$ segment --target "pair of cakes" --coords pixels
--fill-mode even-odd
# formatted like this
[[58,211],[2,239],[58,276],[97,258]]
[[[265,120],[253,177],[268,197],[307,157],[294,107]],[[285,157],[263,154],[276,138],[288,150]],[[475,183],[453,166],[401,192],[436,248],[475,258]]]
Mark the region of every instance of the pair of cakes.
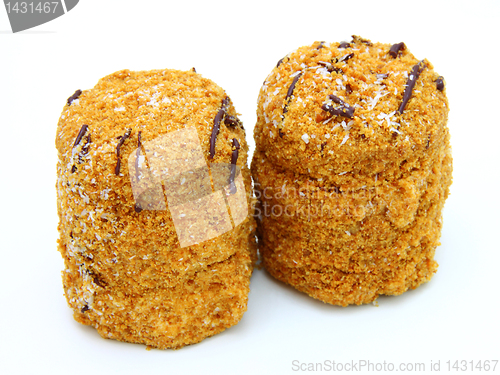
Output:
[[436,271],[438,265],[433,258],[440,237],[442,210],[451,182],[452,163],[447,122],[448,106],[442,77],[437,75],[427,60],[419,61],[400,43],[393,45],[376,43],[354,36],[352,42],[332,43],[317,42],[292,52],[281,60],[264,82],[259,95],[255,137],[257,146],[252,163],[252,171],[259,200],[258,213],[259,250],[265,267],[273,276],[322,301],[337,305],[372,303],[379,295],[398,295],[429,280]]
[[[429,280],[438,267],[433,256],[439,241],[442,209],[451,183],[452,164],[447,123],[448,106],[443,81],[427,60],[419,61],[400,43],[392,45],[376,43],[354,36],[352,42],[332,43],[319,42],[298,49],[281,59],[263,84],[258,100],[257,123],[254,132],[256,147],[250,172],[246,164],[248,155],[245,132],[229,97],[219,86],[192,71],[161,70],[145,72],[121,71],[101,79],[92,90],[78,91],[68,99],[58,124],[56,143],[58,151],[58,177],[59,249],[64,259],[63,283],[66,297],[77,321],[94,326],[101,336],[161,348],[177,348],[200,341],[238,323],[246,309],[253,263],[256,259],[256,227],[261,261],[272,276],[324,302],[342,306],[372,302],[380,295],[398,295]],[[254,208],[252,176],[258,203]]]
[[[64,259],[63,283],[66,297],[77,321],[94,326],[103,337],[144,344],[158,348],[177,348],[200,341],[237,323],[246,309],[255,248],[255,224],[251,210],[251,178],[246,162],[248,148],[245,141],[245,132],[230,100],[221,88],[192,71],[184,72],[169,70],[134,72],[124,70],[103,78],[93,89],[77,92],[69,98],[59,121],[56,143],[59,155],[57,188],[60,238],[59,249]],[[183,186],[187,187],[185,196],[181,194]],[[170,166],[173,173],[165,174]],[[238,197],[240,205],[233,204]]]

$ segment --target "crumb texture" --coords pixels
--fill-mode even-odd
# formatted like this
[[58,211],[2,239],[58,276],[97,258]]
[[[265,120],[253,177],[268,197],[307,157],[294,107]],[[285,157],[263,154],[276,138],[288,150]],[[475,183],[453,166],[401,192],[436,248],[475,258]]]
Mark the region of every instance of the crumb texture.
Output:
[[[57,202],[60,221],[58,247],[65,263],[65,269],[62,273],[65,295],[77,321],[95,327],[102,337],[143,344],[159,349],[178,348],[200,341],[238,323],[246,309],[252,265],[256,257],[255,224],[252,213],[252,190],[250,172],[247,166],[248,147],[245,140],[245,132],[231,101],[220,87],[193,71],[159,70],[135,72],[123,70],[102,78],[93,89],[78,91],[69,98],[59,120],[56,139],[58,153],[57,176]],[[185,143],[194,142],[199,146],[202,164],[236,164],[241,174],[237,180],[248,210],[239,207],[240,217],[226,223],[230,229],[223,234],[190,246],[181,246],[169,205],[184,192],[179,188],[166,199],[165,195],[175,184],[162,183],[154,189],[144,184],[140,202],[134,194],[131,181],[141,181],[142,174],[132,175],[129,161],[137,153],[137,165],[144,165],[143,171],[161,170],[154,165],[163,157],[148,149],[160,138],[188,127],[196,129],[197,139],[179,140]],[[210,157],[210,143],[215,119],[224,101],[225,107],[214,145],[215,155]],[[172,160],[182,162],[184,156],[179,150],[179,155],[167,155]],[[207,184],[210,193],[218,182],[215,178]]]
[[452,181],[452,161],[447,122],[449,108],[443,79],[435,72],[430,61],[416,59],[403,43],[392,45],[373,42],[354,36],[352,42],[332,43],[318,42],[297,49],[283,58],[265,80],[258,98],[257,121],[254,133],[257,148],[251,166],[258,203],[257,207],[259,248],[265,268],[276,278],[324,302],[342,306],[372,302],[380,295],[398,295],[429,280],[438,268],[433,256],[439,241],[442,224],[442,209]]

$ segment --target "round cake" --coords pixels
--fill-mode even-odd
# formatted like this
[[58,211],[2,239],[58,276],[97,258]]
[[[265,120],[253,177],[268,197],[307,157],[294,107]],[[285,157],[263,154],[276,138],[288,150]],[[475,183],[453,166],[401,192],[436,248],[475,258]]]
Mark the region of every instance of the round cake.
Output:
[[332,43],[318,42],[300,48],[281,59],[264,82],[258,98],[257,121],[254,133],[256,148],[252,163],[252,174],[259,203],[257,207],[259,248],[264,265],[271,275],[322,301],[342,306],[372,302],[380,295],[397,295],[428,281],[437,270],[434,254],[439,241],[442,224],[442,210],[452,179],[452,161],[447,124],[448,106],[444,79],[435,72],[430,61],[416,59],[403,43],[387,44],[375,43],[354,35],[352,42]]
[[238,323],[246,309],[252,265],[256,252],[250,172],[246,164],[248,148],[243,127],[228,96],[218,85],[196,73],[192,71],[160,70],[136,72],[124,70],[102,78],[93,89],[75,92],[67,101],[58,124],[56,146],[58,151],[57,182],[57,198],[59,219],[59,249],[64,259],[63,283],[66,297],[77,321],[94,326],[102,337],[143,344],[157,348],[177,348],[200,341]]

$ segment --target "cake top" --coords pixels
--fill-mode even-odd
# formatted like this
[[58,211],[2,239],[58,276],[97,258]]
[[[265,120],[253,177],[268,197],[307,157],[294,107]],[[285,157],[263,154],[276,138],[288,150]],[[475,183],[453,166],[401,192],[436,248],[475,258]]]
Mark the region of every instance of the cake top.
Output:
[[[58,166],[60,178],[68,183],[57,185],[74,193],[80,191],[92,205],[102,204],[115,210],[140,211],[145,208],[152,210],[165,210],[161,187],[162,179],[193,169],[208,176],[207,164],[246,166],[247,148],[244,129],[229,98],[221,87],[193,71],[159,70],[137,72],[122,70],[101,79],[93,89],[83,91],[78,90],[68,98],[59,120],[56,141],[60,161]],[[141,192],[149,189],[150,196],[144,208],[137,202],[138,186]],[[230,173],[223,170],[220,177],[226,183],[225,174]]]
[[[83,126],[87,127],[86,132],[90,132],[93,151],[109,149],[114,153],[120,142],[122,153],[127,150],[126,138],[130,138],[135,145],[140,131],[143,143],[162,135],[191,126],[196,127],[205,156],[212,162],[231,162],[232,140],[226,132],[227,128],[237,134],[239,142],[244,143],[244,131],[230,100],[222,88],[193,71],[184,72],[173,70],[132,71],[122,70],[101,79],[94,88],[85,91],[77,90],[67,101],[59,121],[56,142],[57,149],[63,154],[72,149],[79,142],[74,142]],[[212,137],[215,117],[224,108],[223,123],[218,125],[222,133]],[[211,140],[215,147],[210,150]],[[217,142],[218,138],[224,141]],[[127,137],[121,141],[123,136]]]
[[[448,107],[443,78],[434,72],[432,64],[427,59],[417,60],[403,43],[391,44],[374,43],[354,35],[352,41],[337,43],[316,42],[309,46],[301,47],[282,58],[264,82],[259,94],[258,121],[255,132],[257,143],[270,159],[300,173],[309,173],[315,177],[336,173],[376,173],[385,169],[386,161],[405,161],[411,154],[422,155],[440,139],[447,120]],[[385,162],[370,171],[362,171],[362,164],[375,158]]]

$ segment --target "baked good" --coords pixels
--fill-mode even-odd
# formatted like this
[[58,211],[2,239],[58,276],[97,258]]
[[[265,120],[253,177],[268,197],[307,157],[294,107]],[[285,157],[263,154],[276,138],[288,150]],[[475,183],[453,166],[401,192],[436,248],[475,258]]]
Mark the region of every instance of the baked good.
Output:
[[439,241],[442,224],[442,210],[452,179],[452,161],[447,120],[449,110],[443,78],[436,73],[429,61],[416,59],[403,43],[391,44],[375,43],[354,35],[352,42],[332,43],[318,42],[300,48],[281,59],[264,82],[258,98],[257,121],[254,133],[256,148],[252,163],[252,174],[259,203],[257,207],[259,248],[265,268],[275,277],[322,301],[342,306],[372,302],[380,295],[398,295],[429,280],[438,268],[433,256]]
[[60,221],[58,246],[65,263],[63,278],[65,295],[77,321],[94,326],[101,336],[163,349],[180,347],[200,341],[238,323],[246,309],[252,265],[255,255],[255,225],[252,213],[252,192],[250,172],[246,164],[248,148],[243,127],[229,98],[221,87],[196,73],[192,71],[158,70],[137,72],[122,70],[101,79],[93,89],[77,92],[68,99],[59,120],[56,139],[58,158],[57,204]]

